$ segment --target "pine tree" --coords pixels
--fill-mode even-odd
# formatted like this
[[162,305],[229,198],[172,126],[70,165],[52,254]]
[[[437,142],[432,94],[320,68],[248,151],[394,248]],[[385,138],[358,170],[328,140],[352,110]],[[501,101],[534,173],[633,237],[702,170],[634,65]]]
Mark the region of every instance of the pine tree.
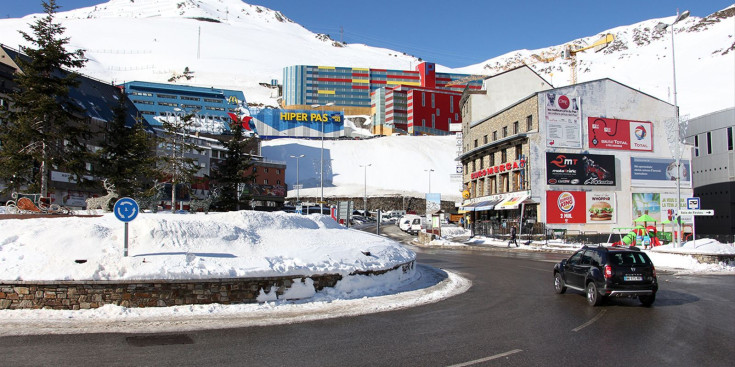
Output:
[[250,198],[238,194],[241,185],[254,183],[255,179],[255,172],[246,173],[253,164],[251,147],[258,142],[255,137],[244,138],[243,129],[242,124],[236,122],[231,125],[232,137],[228,140],[219,140],[227,150],[227,157],[212,168],[211,173],[212,187],[218,191],[218,196],[216,206],[225,211],[240,210]]
[[33,35],[21,31],[23,38],[35,47],[19,47],[28,58],[20,57],[16,61],[21,71],[15,78],[19,90],[9,96],[12,105],[0,125],[0,180],[8,184],[6,191],[27,188],[47,196],[49,173],[51,167],[71,173],[74,179],[81,183],[89,157],[84,142],[88,135],[88,127],[81,116],[83,111],[69,96],[69,89],[78,85],[78,74],[68,70],[82,67],[86,61],[82,50],[67,52],[64,47],[69,43],[69,38],[61,37],[66,29],[54,21],[57,7],[55,0],[42,1],[46,15],[30,25]]
[[145,192],[153,186],[153,180],[159,176],[155,168],[157,159],[155,151],[156,145],[156,137],[151,133],[145,130],[142,120],[138,120],[131,128],[126,125],[126,120],[128,113],[126,106],[127,97],[121,91],[118,96],[119,104],[113,107],[114,119],[106,125],[105,134],[105,142],[102,148],[98,153],[100,162],[99,167],[95,172],[97,176],[106,178],[115,185],[121,197],[143,197]]
[[191,140],[191,133],[194,122],[195,113],[188,113],[183,115],[175,115],[163,121],[162,125],[165,131],[165,135],[161,138],[166,150],[159,158],[161,164],[160,169],[162,173],[171,182],[172,206],[172,212],[176,212],[177,184],[191,184],[194,180],[196,174],[199,170],[196,158],[188,157],[185,155],[199,148]]

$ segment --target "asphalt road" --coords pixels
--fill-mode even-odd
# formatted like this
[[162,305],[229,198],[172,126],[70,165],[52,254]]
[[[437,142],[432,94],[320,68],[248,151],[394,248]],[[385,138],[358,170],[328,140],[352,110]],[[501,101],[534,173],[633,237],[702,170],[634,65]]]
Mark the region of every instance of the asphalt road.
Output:
[[[589,308],[582,293],[569,290],[564,296],[553,293],[552,266],[562,255],[489,251],[427,250],[417,248],[419,263],[457,271],[474,281],[468,292],[437,303],[398,311],[288,325],[167,334],[113,334],[47,335],[0,338],[3,365],[145,365],[168,366],[197,365],[318,366],[588,366],[730,366],[735,348],[735,276],[678,276],[659,271],[660,289],[653,308],[641,307],[637,300],[613,300],[601,307]],[[383,229],[397,239],[406,238],[392,226]]]

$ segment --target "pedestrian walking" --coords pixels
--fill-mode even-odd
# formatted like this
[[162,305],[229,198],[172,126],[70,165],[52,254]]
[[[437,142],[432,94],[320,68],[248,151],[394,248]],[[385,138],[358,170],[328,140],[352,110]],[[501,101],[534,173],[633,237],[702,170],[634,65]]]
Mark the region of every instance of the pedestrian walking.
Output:
[[517,248],[518,247],[519,247],[516,236],[516,228],[515,226],[511,226],[510,233],[510,240],[508,244],[508,246],[509,248],[511,244],[515,244]]
[[465,226],[465,220],[463,215],[460,219],[460,225],[464,230]]

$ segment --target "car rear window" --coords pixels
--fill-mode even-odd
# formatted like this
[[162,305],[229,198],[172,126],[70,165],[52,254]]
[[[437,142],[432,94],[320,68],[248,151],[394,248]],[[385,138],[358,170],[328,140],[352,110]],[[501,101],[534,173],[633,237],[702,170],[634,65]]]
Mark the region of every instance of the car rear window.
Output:
[[608,254],[609,262],[613,265],[651,265],[650,259],[646,255],[642,253],[630,252],[612,252]]

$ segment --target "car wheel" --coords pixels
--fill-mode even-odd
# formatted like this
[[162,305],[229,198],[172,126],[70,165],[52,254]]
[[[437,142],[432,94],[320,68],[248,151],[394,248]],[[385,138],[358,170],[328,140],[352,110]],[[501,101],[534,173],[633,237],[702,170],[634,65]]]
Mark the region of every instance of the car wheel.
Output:
[[561,276],[560,273],[556,273],[554,279],[554,285],[555,291],[557,294],[561,294],[565,293],[566,289],[567,289]]
[[654,294],[647,296],[639,296],[639,300],[643,306],[648,307],[649,307],[654,303],[655,299],[655,292]]
[[603,297],[598,293],[597,288],[594,282],[595,281],[590,281],[587,286],[586,291],[586,295],[588,304],[591,306],[597,306],[601,304],[603,299]]

